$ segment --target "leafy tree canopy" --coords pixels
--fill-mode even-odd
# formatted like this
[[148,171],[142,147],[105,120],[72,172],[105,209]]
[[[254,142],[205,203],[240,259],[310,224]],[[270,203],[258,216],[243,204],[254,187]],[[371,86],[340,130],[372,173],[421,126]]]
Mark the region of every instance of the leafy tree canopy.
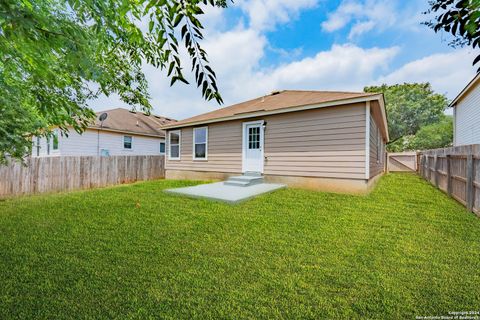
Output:
[[188,54],[195,80],[205,99],[223,102],[217,87],[215,73],[209,65],[206,53],[199,44],[203,28],[199,20],[205,6],[226,6],[226,0],[5,0],[0,2],[0,162],[4,162],[7,155],[19,158],[31,151],[31,135],[48,135],[52,126],[57,126],[66,133],[69,125],[80,133],[95,116],[86,103],[102,94],[108,95],[117,93],[122,101],[148,112],[151,108],[149,101],[148,84],[141,69],[143,62],[164,70],[165,76],[170,77],[172,86],[177,81],[186,83],[180,51],[183,46]]
[[415,136],[422,127],[438,123],[445,118],[444,112],[448,105],[448,101],[445,95],[434,93],[429,83],[404,83],[404,84],[373,86],[363,88],[365,92],[383,93],[385,98],[386,107],[389,129],[390,141],[387,147],[389,151],[402,151],[409,147],[406,141],[411,136]]
[[[449,44],[454,47],[468,45],[475,49],[480,47],[480,0],[435,0],[429,1],[430,9],[424,14],[429,14],[433,13],[437,15],[425,24],[430,27],[436,32],[445,31],[453,36],[453,40]],[[480,55],[477,55],[473,63],[475,66],[480,60]]]
[[416,134],[410,143],[411,144],[407,147],[412,150],[421,150],[441,148],[447,147],[452,145],[453,139],[453,116],[446,116],[437,123],[432,124],[422,127]]

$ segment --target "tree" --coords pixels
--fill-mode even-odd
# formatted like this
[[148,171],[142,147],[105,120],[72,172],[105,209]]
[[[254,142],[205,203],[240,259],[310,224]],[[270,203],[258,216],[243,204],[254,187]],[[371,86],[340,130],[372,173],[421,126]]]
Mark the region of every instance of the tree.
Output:
[[390,141],[386,148],[390,151],[401,151],[406,149],[408,145],[409,136],[413,136],[419,131],[421,127],[439,122],[444,116],[444,111],[448,105],[448,101],[445,95],[434,93],[429,83],[403,83],[389,86],[385,84],[378,86],[365,87],[363,91],[368,92],[383,93],[385,98],[386,107],[389,129]]
[[[435,0],[429,1],[430,9],[424,14],[429,14],[433,13],[437,14],[433,19],[424,23],[436,32],[443,30],[452,35],[454,39],[449,43],[453,47],[463,46],[468,45],[475,49],[480,47],[480,31],[479,27],[480,23],[480,0]],[[473,65],[477,64],[480,60],[480,53],[474,60]]]
[[205,6],[226,6],[226,0],[31,0],[5,0],[0,3],[0,163],[5,161],[7,156],[19,158],[31,151],[31,135],[50,135],[52,126],[58,127],[67,135],[69,126],[81,133],[95,116],[86,103],[102,94],[109,95],[117,93],[122,101],[147,112],[151,109],[148,92],[148,85],[141,68],[143,64],[149,64],[161,69],[171,80],[171,85],[178,81],[188,83],[184,76],[180,49],[184,47],[191,63],[196,85],[201,88],[202,96],[207,100],[222,102],[216,83],[216,75],[209,65],[206,53],[199,44],[203,28],[199,20]]
[[422,127],[416,134],[409,144],[408,149],[413,150],[421,150],[441,148],[447,147],[452,145],[453,139],[453,116],[446,116],[438,122]]

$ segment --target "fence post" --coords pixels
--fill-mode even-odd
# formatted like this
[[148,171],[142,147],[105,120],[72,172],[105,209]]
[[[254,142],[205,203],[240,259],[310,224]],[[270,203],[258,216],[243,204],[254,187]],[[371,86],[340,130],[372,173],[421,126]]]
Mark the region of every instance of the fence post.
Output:
[[446,155],[447,167],[447,192],[448,196],[450,196],[452,195],[451,170],[451,158],[449,154]]
[[428,182],[432,183],[432,167],[430,167],[430,157],[426,158],[429,160],[427,160],[428,176]]
[[434,158],[434,172],[435,176],[434,177],[434,184],[438,189],[438,159],[438,155],[436,154]]
[[468,153],[467,157],[466,170],[466,204],[467,208],[469,211],[473,211],[474,195],[473,175],[474,177],[473,155]]

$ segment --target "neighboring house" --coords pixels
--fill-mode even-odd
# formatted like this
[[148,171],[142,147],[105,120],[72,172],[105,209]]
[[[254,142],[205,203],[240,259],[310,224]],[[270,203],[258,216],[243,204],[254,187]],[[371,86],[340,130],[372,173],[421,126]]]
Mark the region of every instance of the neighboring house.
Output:
[[[108,110],[97,113],[97,118],[94,123],[90,126],[80,135],[71,128],[67,136],[62,135],[58,129],[54,130],[54,136],[50,139],[43,137],[34,137],[32,154],[34,157],[51,156],[85,156],[108,155],[157,155],[165,153],[165,132],[159,128],[164,125],[176,121],[171,119],[163,117],[151,115],[147,115],[141,112],[134,112],[121,108]],[[103,123],[99,120],[99,116],[104,113],[108,115]]]
[[449,106],[453,107],[454,119],[454,146],[474,144],[480,144],[480,74],[477,74],[452,102]]
[[167,125],[163,127],[167,132],[167,145],[166,178],[175,179],[224,179],[229,176],[252,172],[264,175],[267,181],[285,183],[289,185],[332,191],[366,192],[379,175],[385,171],[385,145],[388,140],[388,130],[383,95],[379,94],[361,93],[309,91],[275,91],[270,95],[220,109]]

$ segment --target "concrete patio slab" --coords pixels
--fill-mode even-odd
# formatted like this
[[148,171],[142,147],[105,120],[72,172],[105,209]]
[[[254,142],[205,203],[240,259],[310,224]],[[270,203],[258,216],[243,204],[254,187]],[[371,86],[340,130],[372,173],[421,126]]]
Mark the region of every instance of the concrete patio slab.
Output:
[[175,194],[183,195],[196,198],[203,198],[230,203],[238,203],[252,198],[259,195],[275,191],[287,187],[282,184],[276,184],[262,183],[249,186],[242,186],[228,185],[223,182],[217,182],[215,183],[205,184],[189,187],[170,189],[165,190],[165,192]]

